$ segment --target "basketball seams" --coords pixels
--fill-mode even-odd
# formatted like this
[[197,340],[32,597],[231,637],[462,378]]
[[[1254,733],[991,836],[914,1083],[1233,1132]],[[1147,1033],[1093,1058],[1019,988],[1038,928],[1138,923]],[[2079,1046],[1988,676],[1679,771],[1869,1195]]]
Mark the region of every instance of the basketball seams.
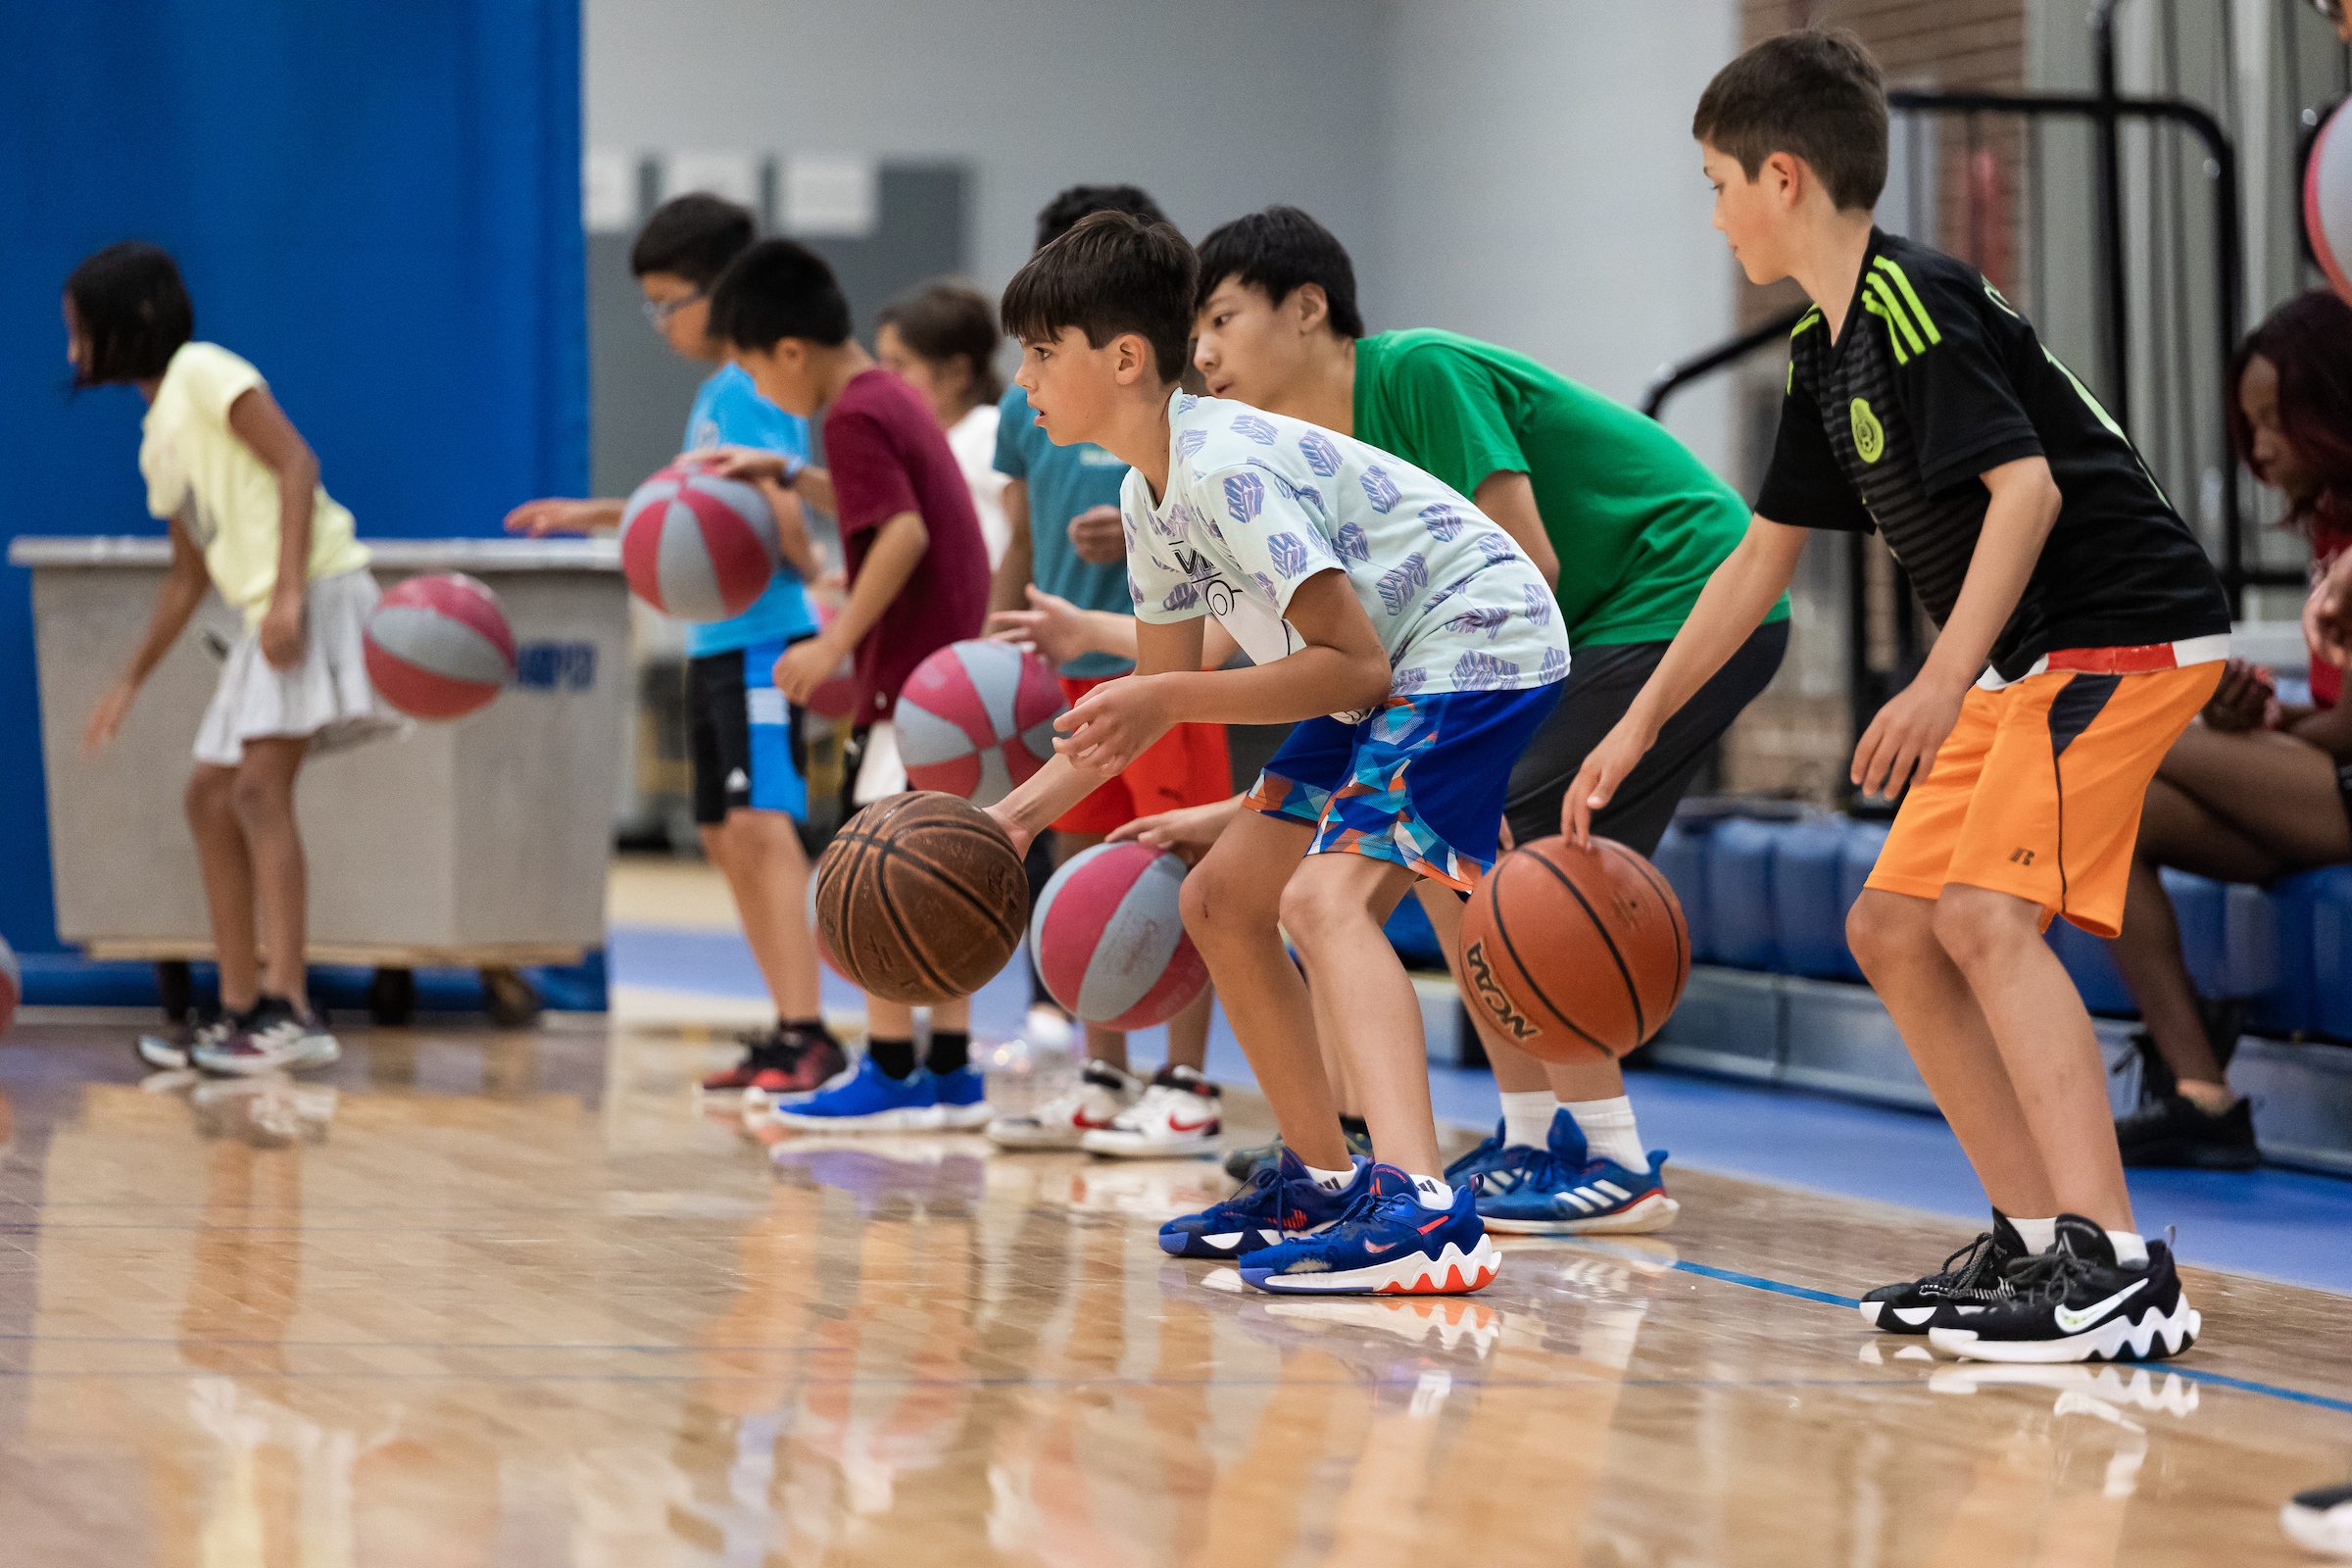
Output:
[[[844,827],[819,862],[818,922],[845,939],[830,942],[839,956],[865,960],[860,968],[889,959],[896,973],[850,978],[886,997],[892,987],[928,993],[895,1000],[918,1002],[964,995],[989,978],[984,974],[968,985],[951,970],[972,968],[971,960],[996,949],[1009,958],[1028,923],[1027,902],[1014,881],[1006,899],[993,899],[952,863],[959,841],[979,838],[996,858],[1009,854],[1009,842],[991,824],[942,812],[942,808],[969,810],[951,800],[911,793],[866,808]],[[938,927],[921,919],[919,906],[944,898],[981,917],[973,933],[994,941],[975,941],[958,954],[959,964],[946,960],[921,939]],[[867,925],[868,939],[855,944],[847,940],[854,910],[858,920],[884,919],[887,927]]]
[[1504,866],[1498,864],[1491,876],[1495,884],[1488,898],[1489,918],[1508,956],[1537,1001],[1566,1028],[1606,1056],[1615,1057],[1604,1042],[1576,1023],[1551,1000],[1521,956],[1510,933],[1501,908],[1499,880]]
[[1594,842],[1612,849],[1636,870],[1658,896],[1674,939],[1677,957],[1677,979],[1674,993],[1678,1000],[1689,977],[1691,961],[1685,918],[1682,914],[1679,898],[1651,863],[1620,842],[1597,837]]
[[1541,855],[1529,857],[1574,897],[1601,939],[1619,972],[1635,1015],[1637,1043],[1647,1038],[1644,1009],[1631,971],[1611,933],[1581,888],[1569,877]]

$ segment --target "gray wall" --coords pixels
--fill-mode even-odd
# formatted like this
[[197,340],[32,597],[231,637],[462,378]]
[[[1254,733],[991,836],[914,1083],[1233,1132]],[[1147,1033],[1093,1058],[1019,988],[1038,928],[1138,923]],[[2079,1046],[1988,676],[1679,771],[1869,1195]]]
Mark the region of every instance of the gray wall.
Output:
[[[974,172],[971,270],[984,287],[1001,283],[1028,253],[1035,209],[1058,187],[1082,180],[1132,180],[1152,190],[1190,234],[1271,201],[1295,201],[1331,225],[1355,252],[1368,318],[1375,326],[1438,324],[1499,339],[1629,401],[1658,367],[1730,331],[1735,271],[1707,221],[1707,196],[1688,136],[1689,110],[1705,78],[1735,48],[1735,0],[860,0],[585,1],[587,144],[636,155],[697,147],[966,161]],[[1677,408],[1674,426],[1713,461],[1725,458],[1723,395],[1697,393]]]

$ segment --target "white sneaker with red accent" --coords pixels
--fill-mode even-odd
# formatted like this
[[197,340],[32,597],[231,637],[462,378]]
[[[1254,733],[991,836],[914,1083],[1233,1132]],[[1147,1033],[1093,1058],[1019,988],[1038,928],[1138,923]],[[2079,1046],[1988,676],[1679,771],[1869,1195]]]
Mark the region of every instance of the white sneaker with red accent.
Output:
[[1138,1102],[1117,1115],[1105,1128],[1086,1133],[1079,1146],[1087,1152],[1102,1155],[1143,1158],[1191,1156],[1214,1152],[1221,1128],[1220,1090],[1190,1066],[1163,1067]]
[[1000,1148],[1011,1150],[1076,1150],[1088,1134],[1105,1128],[1136,1100],[1143,1088],[1142,1080],[1111,1063],[1097,1061],[1087,1062],[1075,1087],[1024,1113],[998,1116],[986,1126],[987,1137]]

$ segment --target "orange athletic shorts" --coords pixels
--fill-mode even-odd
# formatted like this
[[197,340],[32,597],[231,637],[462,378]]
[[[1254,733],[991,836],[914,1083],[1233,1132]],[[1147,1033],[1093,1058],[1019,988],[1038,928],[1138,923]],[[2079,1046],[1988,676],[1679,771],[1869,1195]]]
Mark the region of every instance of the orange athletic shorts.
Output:
[[[1225,730],[1221,724],[1180,724],[1051,826],[1058,832],[1100,837],[1140,817],[1188,807],[1214,804],[1235,795]],[[1120,677],[1077,678],[1059,678],[1065,698],[1072,703],[1104,680]]]
[[2176,666],[2171,644],[2144,649],[2072,650],[2049,655],[2046,668],[2002,688],[1972,690],[1926,778],[1911,785],[1866,887],[1934,900],[1948,883],[1988,889],[2039,903],[2044,926],[2060,915],[2098,937],[2112,938],[2120,931],[2133,849],[2147,788],[2166,753],[2214,693],[2224,666],[2219,657]]

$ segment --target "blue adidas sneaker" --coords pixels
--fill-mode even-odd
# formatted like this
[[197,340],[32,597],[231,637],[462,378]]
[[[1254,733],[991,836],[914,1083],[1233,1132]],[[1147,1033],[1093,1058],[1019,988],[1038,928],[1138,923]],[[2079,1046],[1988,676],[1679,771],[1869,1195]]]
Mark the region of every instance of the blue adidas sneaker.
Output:
[[906,1079],[892,1078],[868,1056],[860,1058],[854,1072],[806,1098],[775,1104],[770,1112],[774,1125],[805,1131],[853,1132],[898,1132],[937,1130],[942,1126],[941,1078],[920,1066]]
[[1555,1112],[1545,1151],[1510,1150],[1508,1160],[1488,1168],[1482,1178],[1475,1205],[1489,1228],[1503,1234],[1638,1234],[1667,1229],[1679,1212],[1679,1204],[1665,1193],[1662,1178],[1665,1151],[1650,1151],[1646,1170],[1633,1171],[1611,1159],[1592,1156],[1573,1114],[1564,1106]]
[[1200,1211],[1172,1219],[1159,1227],[1159,1243],[1164,1252],[1181,1257],[1227,1259],[1255,1252],[1297,1235],[1335,1223],[1355,1204],[1367,1183],[1368,1163],[1358,1162],[1352,1182],[1334,1194],[1319,1186],[1297,1155],[1284,1148],[1277,1162],[1259,1169],[1230,1198]]
[[1505,1162],[1508,1156],[1520,1152],[1506,1145],[1505,1124],[1498,1119],[1494,1132],[1446,1167],[1444,1175],[1449,1185],[1478,1187],[1488,1171]]
[[1480,1291],[1496,1276],[1500,1261],[1477,1211],[1475,1196],[1467,1187],[1456,1188],[1450,1209],[1425,1208],[1414,1190],[1413,1178],[1394,1165],[1374,1164],[1367,1167],[1356,1202],[1336,1225],[1251,1252],[1240,1269],[1246,1284],[1275,1294],[1377,1294],[1454,1295]]

